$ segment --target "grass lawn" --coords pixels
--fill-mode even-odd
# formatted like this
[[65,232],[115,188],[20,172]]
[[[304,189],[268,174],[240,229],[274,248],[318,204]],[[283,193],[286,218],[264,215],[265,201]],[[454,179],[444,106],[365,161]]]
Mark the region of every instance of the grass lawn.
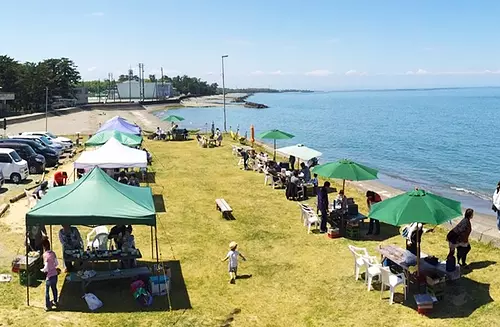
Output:
[[[195,141],[183,142],[146,141],[145,145],[154,157],[155,182],[151,184],[154,194],[163,194],[168,212],[158,214],[158,233],[162,261],[173,260],[179,263],[188,298],[179,283],[173,285],[172,301],[178,310],[146,312],[135,306],[137,312],[129,312],[131,299],[127,283],[119,285],[105,283],[95,284],[91,290],[97,294],[112,293],[103,298],[106,313],[88,313],[76,287],[74,298],[79,302],[82,310],[45,313],[41,308],[43,301],[43,287],[33,289],[35,308],[25,306],[25,289],[18,284],[17,276],[10,284],[0,284],[0,325],[106,326],[111,325],[136,326],[401,326],[496,326],[500,318],[500,305],[492,300],[500,299],[500,271],[499,267],[500,255],[499,250],[473,241],[469,262],[479,262],[472,271],[450,287],[446,299],[435,308],[433,318],[419,315],[413,307],[413,301],[410,297],[407,305],[401,304],[402,288],[397,289],[396,304],[389,305],[387,291],[381,301],[379,291],[367,292],[364,282],[353,280],[353,259],[347,248],[348,244],[366,247],[372,255],[377,255],[376,248],[381,242],[404,245],[403,237],[395,236],[388,239],[353,241],[341,238],[332,240],[321,234],[308,234],[300,221],[300,213],[297,203],[286,200],[283,190],[274,190],[263,183],[264,175],[239,169],[227,143],[221,148],[208,149],[200,148]],[[236,285],[228,284],[227,264],[220,261],[228,251],[228,243],[233,240],[238,242],[240,251],[247,257],[248,262],[240,262],[239,274],[252,276],[237,281]],[[448,251],[444,229],[423,235],[422,251],[443,258]],[[137,226],[134,230],[137,244],[146,258],[150,258],[149,228]],[[235,220],[226,222],[215,208],[214,199],[223,197],[233,207]],[[23,236],[9,234],[7,227],[1,226],[2,238],[0,245],[13,252]],[[347,188],[347,194],[356,198],[362,212],[366,212],[364,197],[355,190]],[[382,233],[394,230],[388,226],[383,226]],[[184,309],[189,303],[192,309]],[[56,243],[56,251],[61,251]]]

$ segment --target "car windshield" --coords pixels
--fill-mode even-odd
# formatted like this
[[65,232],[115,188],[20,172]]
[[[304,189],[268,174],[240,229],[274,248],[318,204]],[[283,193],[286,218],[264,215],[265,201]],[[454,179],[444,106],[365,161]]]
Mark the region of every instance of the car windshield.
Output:
[[10,154],[12,158],[15,162],[19,162],[23,160],[21,158],[16,151],[11,152]]
[[44,136],[40,136],[40,138],[44,144],[49,145],[53,144],[52,143],[52,141],[46,137]]
[[30,156],[32,156],[36,154],[31,146],[26,146],[25,148],[25,152]]
[[57,137],[57,136],[49,132],[48,132],[44,134],[47,134],[45,135],[53,139],[56,139]]

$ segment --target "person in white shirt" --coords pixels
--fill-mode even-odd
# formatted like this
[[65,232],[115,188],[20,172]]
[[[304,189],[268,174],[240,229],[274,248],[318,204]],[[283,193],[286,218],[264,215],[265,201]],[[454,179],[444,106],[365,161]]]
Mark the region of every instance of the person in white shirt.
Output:
[[499,181],[493,195],[493,203],[492,208],[495,213],[496,211],[497,217],[497,227],[500,233],[500,181]]
[[246,262],[246,258],[238,251],[237,250],[237,246],[238,246],[236,242],[232,241],[229,245],[230,250],[227,254],[226,257],[221,260],[223,262],[227,260],[229,260],[228,265],[228,269],[230,277],[230,279],[229,283],[234,284],[237,277],[238,257],[241,257]]

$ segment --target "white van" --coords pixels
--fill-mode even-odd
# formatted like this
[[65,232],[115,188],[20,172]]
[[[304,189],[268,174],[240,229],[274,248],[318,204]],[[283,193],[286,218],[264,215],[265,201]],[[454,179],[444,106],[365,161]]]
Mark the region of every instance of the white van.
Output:
[[17,184],[24,180],[28,177],[29,173],[28,166],[27,162],[20,157],[15,150],[7,148],[0,148],[0,168],[4,176],[12,182]]

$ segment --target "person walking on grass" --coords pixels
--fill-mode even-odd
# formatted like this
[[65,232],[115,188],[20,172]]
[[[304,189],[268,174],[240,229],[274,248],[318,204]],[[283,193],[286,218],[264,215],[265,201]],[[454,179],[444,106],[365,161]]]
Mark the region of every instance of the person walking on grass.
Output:
[[493,195],[493,201],[492,210],[496,213],[497,217],[497,228],[500,233],[500,181],[499,181]]
[[474,213],[473,209],[468,208],[465,212],[464,217],[447,235],[447,240],[449,243],[449,250],[450,248],[449,256],[454,256],[455,248],[457,251],[457,260],[460,265],[465,268],[467,267],[467,261],[466,263],[467,255],[471,249],[469,241],[469,237],[472,231],[471,220],[473,217]]
[[[42,246],[44,251],[43,256],[44,267],[40,270],[46,274],[46,281],[45,304],[45,310],[48,311],[52,309],[53,307],[57,307],[58,303],[58,292],[57,288],[58,272],[57,268],[58,264],[56,254],[52,251],[50,247],[50,243],[48,239],[44,239],[42,242]],[[53,301],[50,300],[50,291],[52,291]]]
[[227,260],[229,260],[228,265],[228,269],[230,277],[230,279],[229,283],[234,284],[237,277],[238,259],[238,257],[241,257],[246,262],[246,258],[237,250],[237,246],[238,246],[236,242],[232,241],[229,245],[230,250],[227,254],[226,257],[221,260],[223,262]]

